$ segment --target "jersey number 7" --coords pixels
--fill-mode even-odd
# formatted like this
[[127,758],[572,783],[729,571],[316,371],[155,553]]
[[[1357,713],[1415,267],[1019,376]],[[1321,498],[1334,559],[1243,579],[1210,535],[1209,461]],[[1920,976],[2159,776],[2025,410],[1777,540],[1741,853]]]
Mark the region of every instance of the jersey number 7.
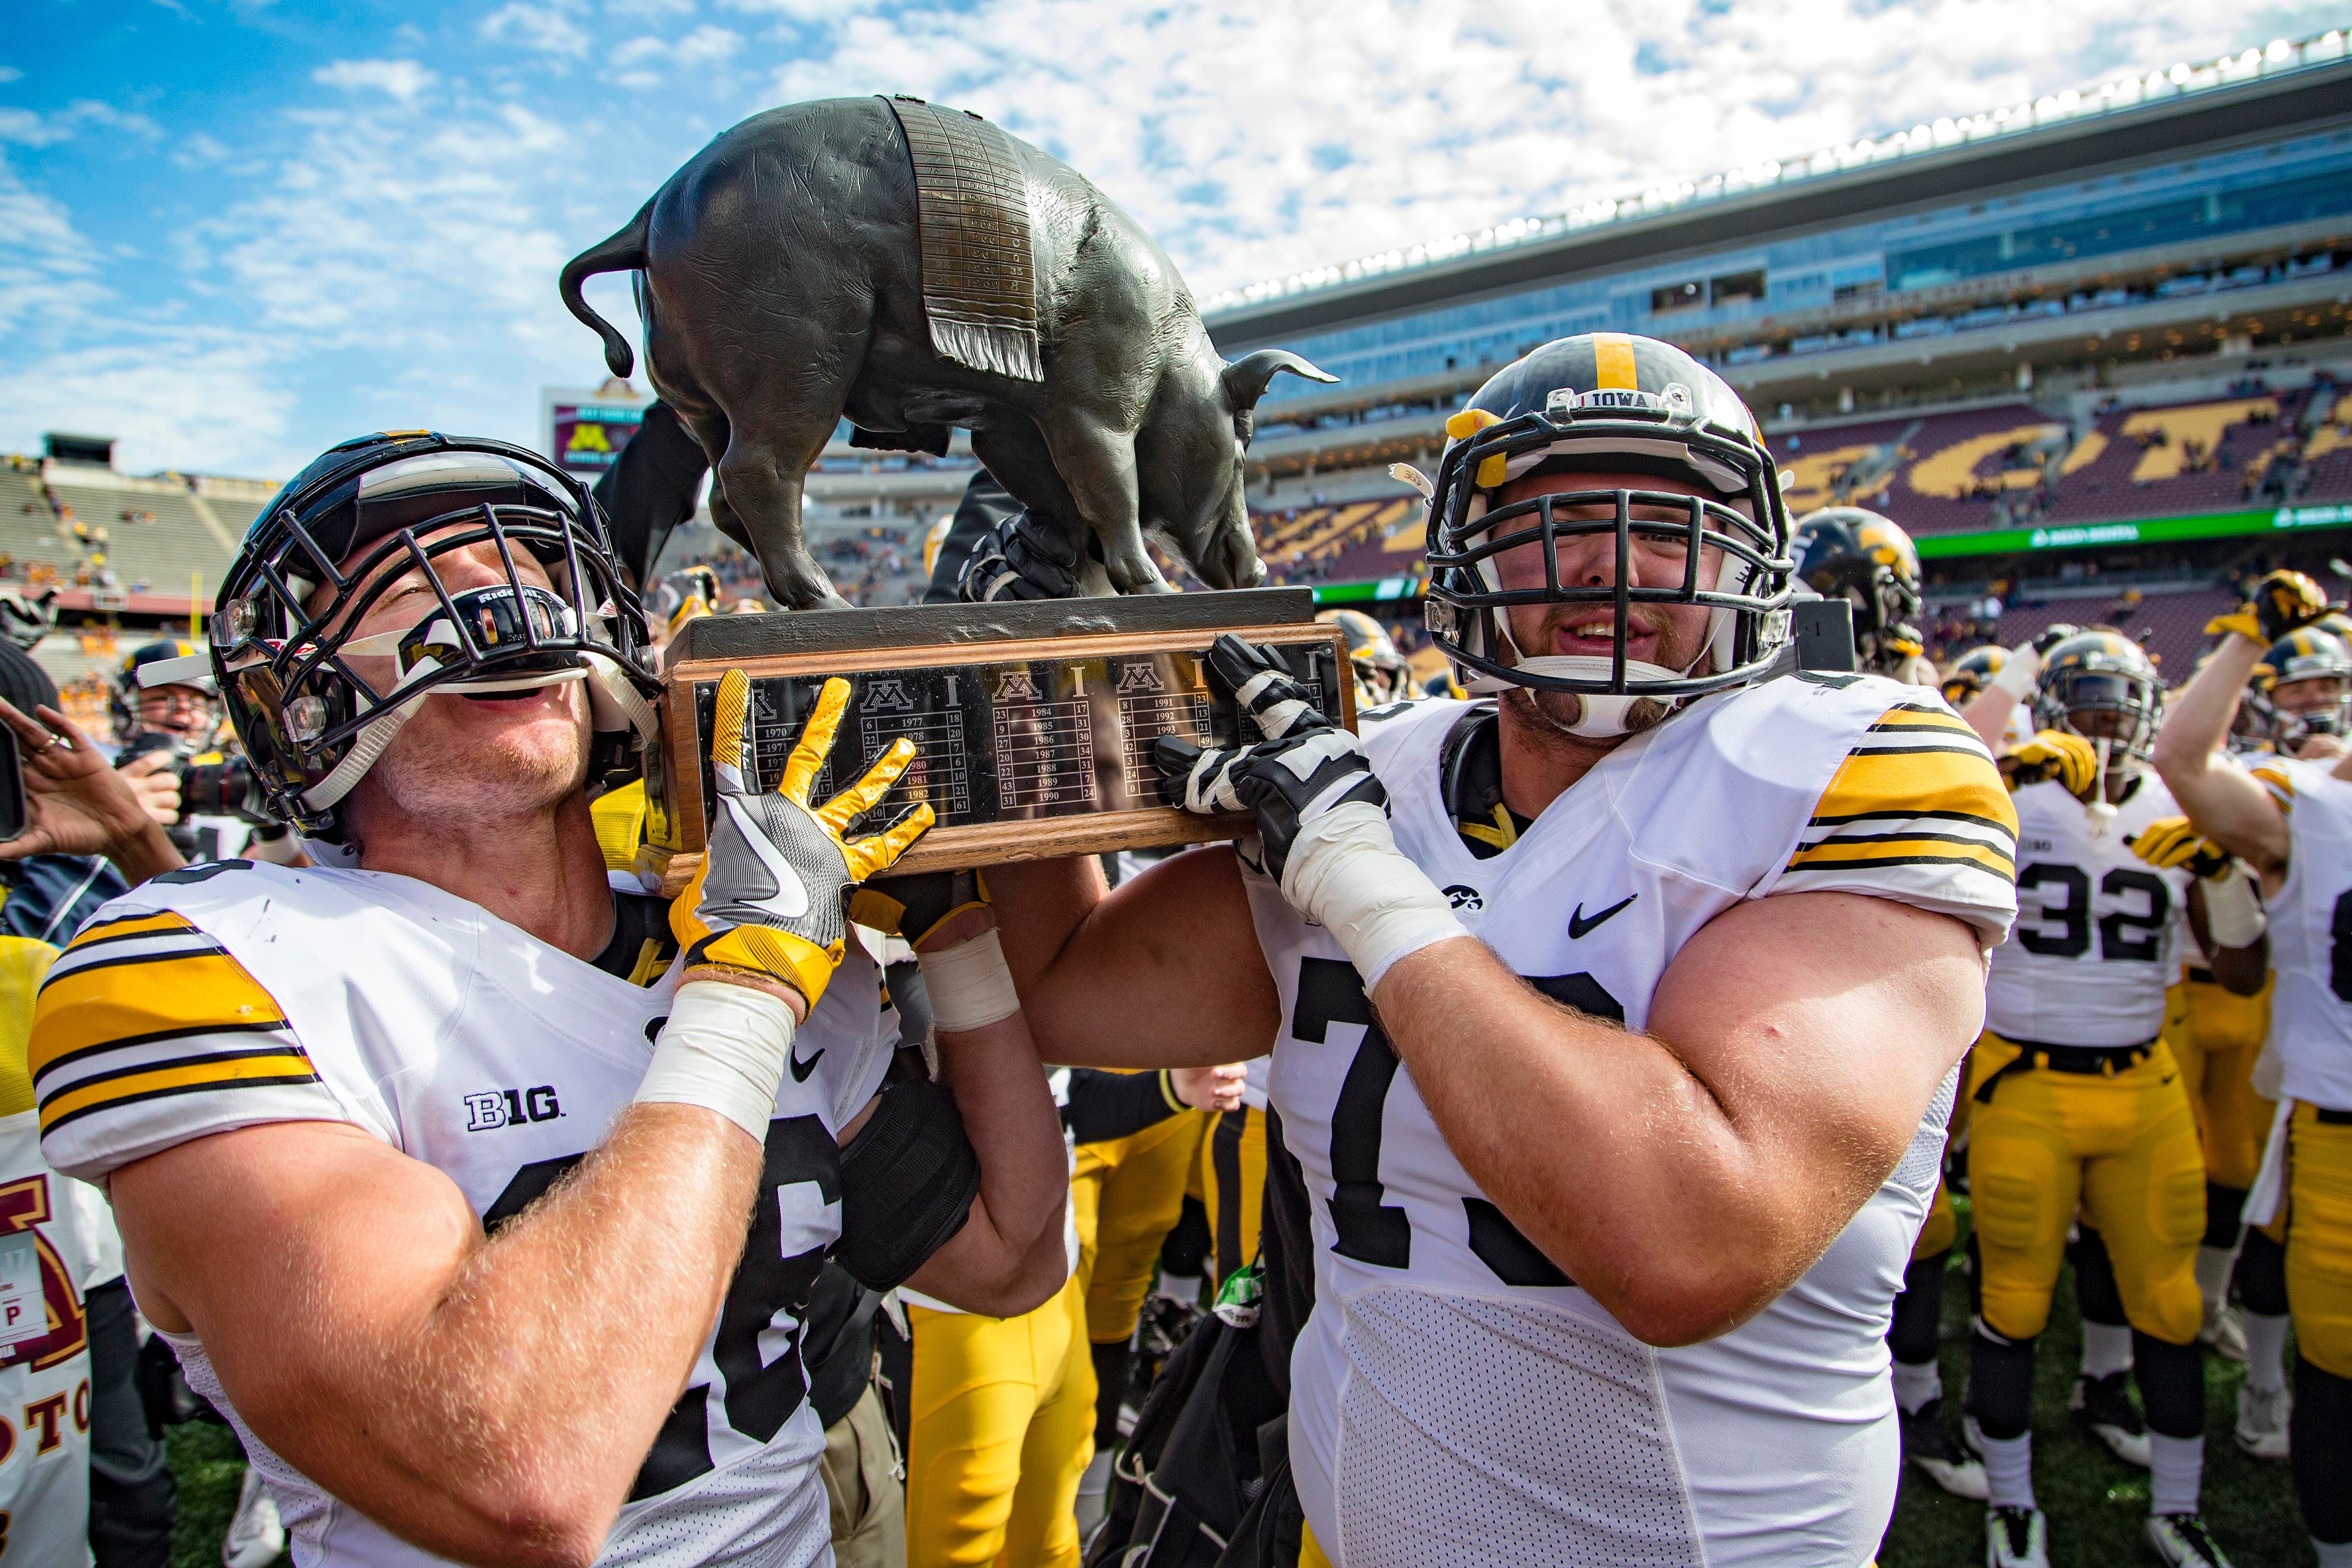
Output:
[[[1329,1160],[1334,1190],[1329,1207],[1337,1254],[1377,1267],[1410,1268],[1412,1242],[1410,1220],[1403,1208],[1388,1205],[1379,1172],[1388,1093],[1399,1068],[1398,1058],[1370,1007],[1357,970],[1347,962],[1306,956],[1302,964],[1290,1034],[1301,1041],[1325,1043],[1331,1024],[1359,1024],[1365,1034],[1342,1081],[1331,1120]],[[1463,1198],[1467,1246],[1504,1284],[1559,1287],[1573,1283],[1492,1204],[1481,1197]],[[1589,973],[1526,978],[1538,992],[1591,1016],[1622,1023],[1623,1008]]]
[[[778,1189],[799,1183],[815,1183],[825,1204],[839,1201],[837,1145],[816,1117],[803,1116],[770,1122],[761,1188],[743,1252],[724,1299],[710,1352],[728,1385],[723,1403],[728,1427],[760,1445],[771,1442],[807,1395],[800,1319],[824,1260],[824,1248],[783,1256]],[[667,1492],[714,1468],[709,1434],[709,1384],[688,1386],[665,1421],[631,1490],[631,1502]],[[577,1154],[524,1165],[483,1216],[488,1234],[520,1214],[586,1156]],[[759,1340],[780,1312],[793,1314],[788,1346],[772,1362],[763,1357]]]

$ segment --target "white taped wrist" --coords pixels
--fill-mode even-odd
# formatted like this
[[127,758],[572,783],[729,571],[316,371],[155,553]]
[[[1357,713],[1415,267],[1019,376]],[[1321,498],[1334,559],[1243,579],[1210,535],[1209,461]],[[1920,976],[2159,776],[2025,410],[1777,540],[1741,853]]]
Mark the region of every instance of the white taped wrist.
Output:
[[993,930],[942,951],[916,953],[937,1031],[969,1032],[997,1023],[1017,1012],[1021,1005],[1002,951],[998,932]]
[[2028,643],[2011,650],[2009,658],[1989,683],[1990,689],[2000,690],[2015,700],[2023,700],[2036,687],[2042,662],[2041,656]]
[[2202,883],[2208,932],[2219,948],[2251,947],[2266,931],[2266,914],[2250,878],[2233,862],[2230,869],[2220,877],[2207,879]]
[[1290,847],[1282,881],[1284,894],[1293,906],[1330,931],[1358,969],[1368,996],[1394,963],[1434,942],[1469,934],[1454,915],[1449,900],[1417,865],[1397,849],[1384,811],[1370,802],[1350,802],[1318,815],[1303,826]]
[[764,1142],[796,1027],[791,1007],[782,1000],[753,988],[718,981],[696,981],[679,985],[670,1014],[656,1042],[652,1062],[634,1099],[638,1103],[683,1103],[713,1110],[744,1129],[756,1141]]

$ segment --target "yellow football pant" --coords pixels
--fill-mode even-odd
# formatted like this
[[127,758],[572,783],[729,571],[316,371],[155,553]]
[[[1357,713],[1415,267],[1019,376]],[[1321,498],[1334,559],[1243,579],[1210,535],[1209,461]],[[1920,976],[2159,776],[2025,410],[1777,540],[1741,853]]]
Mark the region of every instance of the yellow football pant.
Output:
[[1218,1116],[1202,1150],[1202,1197],[1211,1223],[1214,1249],[1213,1289],[1255,1259],[1258,1248],[1259,1228],[1266,1170],[1266,1125],[1264,1112],[1245,1106]]
[[1912,1253],[1913,1261],[1919,1261],[1949,1251],[1957,1237],[1957,1216],[1945,1184],[1939,1180],[1935,1190],[1928,1213]]
[[[1988,1103],[1973,1103],[1968,1169],[1982,1267],[1982,1312],[1987,1324],[2007,1339],[2029,1339],[2045,1327],[2069,1230],[2078,1212],[2101,1233],[2112,1259],[2129,1324],[2170,1344],[2189,1344],[2200,1330],[2203,1303],[2192,1269],[2204,1226],[2204,1173],[2197,1131],[2177,1063],[2160,1038],[2140,1064],[2109,1076],[2028,1068],[2002,1077]],[[1973,1053],[1969,1093],[2018,1058],[2018,1047],[1988,1031]]]
[[1031,1313],[1012,1319],[940,1312],[910,1304],[913,1362],[906,1507],[908,1561],[923,1565],[1076,1568],[1080,1551],[1073,1509],[1078,1482],[1093,1453],[1096,1384],[1084,1326],[1082,1288],[1075,1275],[1053,1300]]
[[1125,1138],[1077,1145],[1071,1197],[1081,1247],[1079,1268],[1088,1334],[1094,1343],[1122,1344],[1134,1334],[1143,1300],[1152,1285],[1161,1246],[1181,1215],[1187,1186],[1209,1119],[1204,1113],[1187,1110]]
[[2186,1025],[2169,1035],[2198,1124],[2208,1178],[2221,1185],[2242,1189],[2252,1185],[2273,1116],[2271,1104],[2256,1096],[2250,1080],[2252,1066],[2267,1033],[2273,976],[2254,997],[2235,996],[2215,983],[2190,980],[2179,988]]
[[2285,1268],[2290,1310],[2300,1354],[2320,1369],[2339,1377],[2352,1378],[2352,1124],[2321,1121],[2317,1107],[2297,1103],[2289,1123],[2290,1179]]

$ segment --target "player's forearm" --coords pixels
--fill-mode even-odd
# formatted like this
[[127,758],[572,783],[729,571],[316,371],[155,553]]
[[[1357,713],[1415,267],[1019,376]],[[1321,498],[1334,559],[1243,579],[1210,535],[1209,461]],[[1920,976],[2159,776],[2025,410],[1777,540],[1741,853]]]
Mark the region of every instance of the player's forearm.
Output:
[[2250,638],[2232,634],[2168,707],[2166,720],[2155,741],[2151,759],[2158,773],[2196,829],[2267,876],[2283,870],[2290,849],[2286,822],[2260,783],[2220,756],[2243,687],[2263,649]]
[[989,868],[985,874],[1006,963],[1025,1001],[1030,992],[1046,982],[1075,932],[1105,895],[1106,886],[1097,858],[1087,856],[1053,860],[1008,864]]
[[[1834,1214],[1778,1172],[1771,1147],[1752,1141],[1725,1101],[1662,1041],[1562,1008],[1529,988],[1481,943],[1463,939],[1427,948],[1396,963],[1374,998],[1384,1026],[1450,1147],[1469,1174],[1533,1244],[1612,1312],[1630,1331],[1652,1344],[1684,1344],[1727,1331],[1760,1310],[1807,1268],[1885,1171],[1855,1177],[1853,1202]],[[1724,1236],[1740,1237],[1740,1247],[1721,1246]]]
[[1971,700],[1959,714],[1961,718],[1997,757],[2002,753],[2008,726],[2018,700],[2013,694],[1998,687],[1989,686]]
[[2214,753],[2225,745],[2242,692],[2263,650],[2251,638],[2233,634],[2227,637],[2201,670],[2167,701],[2164,723],[2158,732],[2152,752],[2155,766],[2177,796],[2187,804],[2179,778],[2193,789],[2214,769]]
[[407,1344],[384,1346],[379,1386],[361,1396],[369,1463],[347,1479],[315,1478],[355,1506],[429,1549],[463,1559],[496,1560],[506,1542],[541,1541],[557,1562],[583,1546],[593,1558],[707,1338],[740,1253],[762,1154],[733,1122],[702,1108],[661,1103],[631,1107],[573,1174],[459,1264]]
[[989,877],[1007,958],[1041,1058],[1058,1065],[1133,1068],[1213,1067],[1270,1044],[1278,1017],[1274,986],[1257,942],[1239,870],[1230,851],[1219,847],[1172,856],[1106,896],[1092,859],[992,870]]
[[959,1112],[981,1165],[981,1191],[965,1225],[910,1280],[917,1289],[970,1310],[1004,1318],[1030,1310],[1051,1298],[1067,1275],[1063,1221],[1070,1172],[1060,1121],[1022,1014],[970,1032],[941,1032],[938,1037],[941,1077],[955,1096]]

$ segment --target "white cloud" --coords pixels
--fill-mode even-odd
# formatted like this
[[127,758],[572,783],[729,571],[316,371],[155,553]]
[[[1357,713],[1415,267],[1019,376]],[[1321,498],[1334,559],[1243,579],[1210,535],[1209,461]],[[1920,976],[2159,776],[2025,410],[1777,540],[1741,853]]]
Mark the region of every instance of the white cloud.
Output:
[[2327,26],[2326,5],[2293,3],[2248,16],[2180,0],[1930,0],[1895,7],[1862,0],[1724,4],[1717,0],[1604,0],[1578,6],[1569,26],[1556,4],[1473,4],[1466,0],[1352,0],[1342,26],[1316,0],[1001,0],[850,16],[799,0],[767,0],[774,8],[824,23],[818,47],[774,73],[774,100],[901,89],[977,110],[1074,163],[1160,237],[1201,292],[1627,191],[2065,88],[2117,68],[2199,57]]
[[413,101],[437,79],[437,74],[412,59],[339,59],[311,72],[312,79],[321,85],[346,89],[372,89],[383,92],[405,104]]
[[743,13],[781,16],[796,22],[810,24],[835,22],[845,16],[877,9],[881,0],[719,0],[725,8]]
[[22,79],[24,74],[21,69],[13,67],[0,66],[0,84],[15,81]]
[[192,169],[225,162],[232,153],[232,148],[207,133],[196,132],[179,138],[172,154],[173,161],[181,167]]
[[631,38],[611,49],[605,59],[621,73],[614,79],[634,89],[644,89],[658,85],[665,79],[656,68],[693,70],[718,67],[735,56],[744,45],[740,35],[723,27],[706,24],[677,39],[670,40],[649,35]]
[[118,110],[101,100],[79,100],[47,115],[21,108],[0,107],[0,142],[39,148],[72,139],[85,127],[93,125],[128,132],[142,140],[152,141],[162,137],[162,128],[143,113]]
[[[120,257],[83,168],[44,185],[40,150],[100,129],[158,135],[144,118],[90,100],[53,110],[0,107],[0,450],[19,449],[61,421],[121,434],[126,463],[283,474],[352,430],[425,424],[530,440],[538,386],[595,380],[598,344],[554,299],[562,260],[611,230],[703,139],[749,112],[793,99],[905,89],[979,111],[1074,164],[1160,238],[1200,292],[1866,134],[2333,25],[2318,0],[2291,0],[2224,15],[2200,0],[1588,0],[1570,13],[1542,0],[921,0],[877,14],[877,0],[723,0],[737,29],[693,20],[688,0],[491,0],[477,47],[376,40],[411,58],[337,60],[317,73],[324,102],[173,132],[155,152],[205,170],[204,216]],[[623,87],[667,89],[659,114],[625,114],[575,62],[593,62]],[[632,321],[625,281],[599,279],[591,300],[625,330]]]
[[578,58],[587,54],[591,38],[567,14],[570,7],[555,4],[531,4],[525,0],[511,0],[484,19],[478,28],[484,37],[495,40],[512,39],[524,47],[546,54]]

